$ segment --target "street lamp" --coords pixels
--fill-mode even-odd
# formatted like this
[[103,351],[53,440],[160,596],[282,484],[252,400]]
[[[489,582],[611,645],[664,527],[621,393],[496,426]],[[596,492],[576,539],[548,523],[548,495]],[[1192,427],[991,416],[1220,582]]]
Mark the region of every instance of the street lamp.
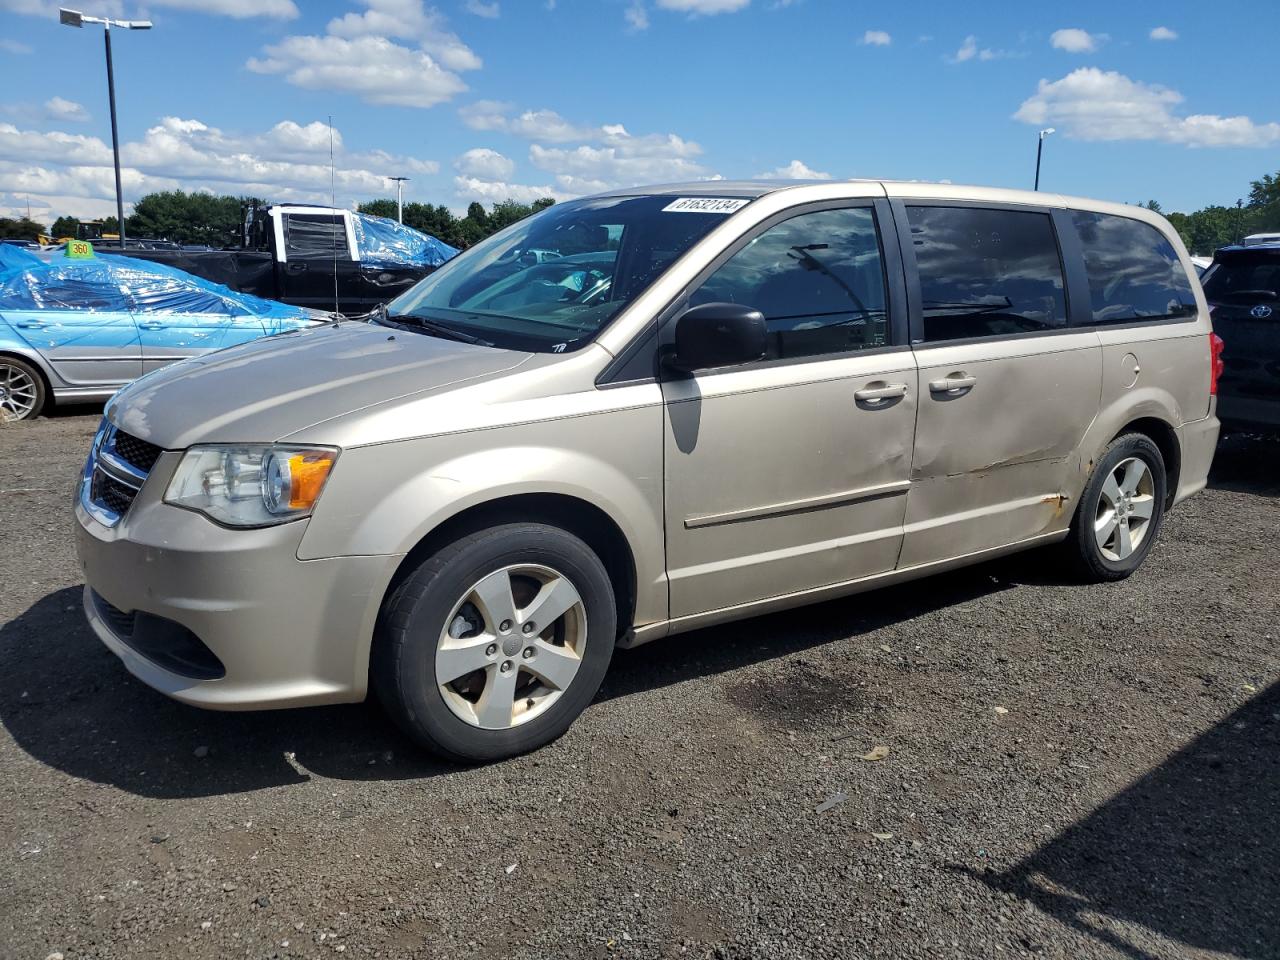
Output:
[[411,179],[407,177],[389,177],[386,179],[396,182],[397,196],[397,218],[398,222],[403,223],[403,214],[402,193],[403,183]]
[[1055,128],[1046,128],[1039,131],[1034,187],[1034,190],[1038,191],[1039,186],[1041,159],[1043,147],[1043,143],[1046,137],[1055,133]]
[[148,30],[152,28],[151,20],[117,20],[86,15],[74,10],[60,9],[60,24],[81,29],[86,23],[101,23],[104,27],[104,33],[110,112],[113,146],[118,230],[122,252],[125,247],[126,234],[123,210],[119,148],[110,29],[114,26],[129,30]]

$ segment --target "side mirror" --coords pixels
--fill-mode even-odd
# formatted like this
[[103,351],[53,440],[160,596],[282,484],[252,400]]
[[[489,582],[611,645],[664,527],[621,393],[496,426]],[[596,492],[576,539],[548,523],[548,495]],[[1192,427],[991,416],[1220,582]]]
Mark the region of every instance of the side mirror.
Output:
[[767,346],[767,333],[765,317],[760,311],[745,305],[721,302],[713,302],[690,308],[678,318],[675,329],[674,352],[665,360],[670,367],[685,372],[747,363],[764,358]]

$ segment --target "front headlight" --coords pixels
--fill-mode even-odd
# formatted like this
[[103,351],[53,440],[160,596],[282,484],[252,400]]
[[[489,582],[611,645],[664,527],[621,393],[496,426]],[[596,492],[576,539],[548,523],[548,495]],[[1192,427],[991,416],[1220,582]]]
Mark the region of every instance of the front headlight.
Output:
[[321,493],[338,453],[334,448],[269,445],[200,445],[187,450],[166,490],[165,502],[201,512],[220,523],[240,527],[259,527],[282,523],[309,515]]

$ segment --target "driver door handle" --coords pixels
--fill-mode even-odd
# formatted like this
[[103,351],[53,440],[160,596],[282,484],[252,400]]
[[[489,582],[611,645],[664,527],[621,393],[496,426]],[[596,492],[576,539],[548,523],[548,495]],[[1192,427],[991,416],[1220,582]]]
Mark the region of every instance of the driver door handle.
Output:
[[977,381],[976,377],[960,372],[951,374],[944,378],[930,381],[929,388],[932,393],[947,394],[955,394],[969,389],[976,385]]
[[883,400],[904,397],[907,392],[907,383],[891,383],[878,386],[871,386],[855,391],[854,396],[857,401],[866,402]]

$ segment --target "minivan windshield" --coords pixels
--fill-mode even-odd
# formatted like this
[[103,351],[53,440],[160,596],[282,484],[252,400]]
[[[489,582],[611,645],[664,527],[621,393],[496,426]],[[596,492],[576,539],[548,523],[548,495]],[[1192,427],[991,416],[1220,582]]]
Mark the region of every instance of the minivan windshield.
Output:
[[408,329],[506,348],[545,352],[569,352],[588,343],[630,302],[651,285],[682,254],[743,204],[744,200],[694,203],[671,196],[625,196],[577,200],[557,204],[500,232],[459,255],[386,306],[385,322]]

